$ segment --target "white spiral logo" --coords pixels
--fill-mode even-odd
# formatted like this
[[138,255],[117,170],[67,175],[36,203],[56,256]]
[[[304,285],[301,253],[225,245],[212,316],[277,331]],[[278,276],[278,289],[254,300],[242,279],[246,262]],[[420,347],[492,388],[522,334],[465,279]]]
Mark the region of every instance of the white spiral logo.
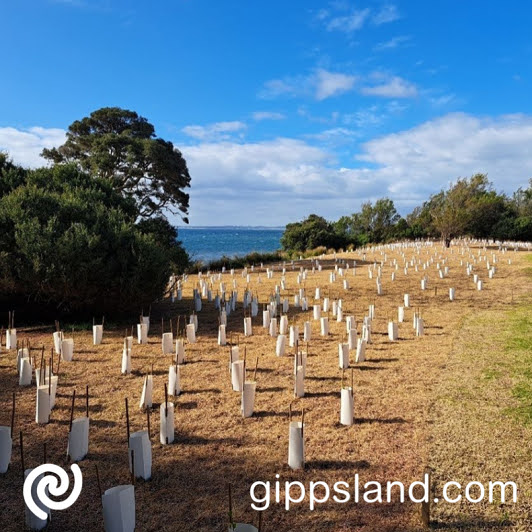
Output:
[[[23,494],[26,505],[36,517],[42,520],[46,520],[49,515],[36,504],[38,502],[50,509],[55,510],[63,510],[68,508],[74,504],[78,498],[82,490],[83,480],[81,470],[77,464],[72,464],[71,468],[74,478],[74,484],[72,492],[68,498],[62,501],[54,501],[49,498],[46,489],[53,497],[58,497],[64,495],[67,491],[69,487],[69,478],[67,473],[64,469],[57,465],[48,463],[38,466],[29,473],[25,480],[23,490]],[[33,485],[37,478],[44,474],[44,475],[38,482],[36,490],[37,501],[33,500]],[[52,473],[58,476],[51,475],[48,473]]]

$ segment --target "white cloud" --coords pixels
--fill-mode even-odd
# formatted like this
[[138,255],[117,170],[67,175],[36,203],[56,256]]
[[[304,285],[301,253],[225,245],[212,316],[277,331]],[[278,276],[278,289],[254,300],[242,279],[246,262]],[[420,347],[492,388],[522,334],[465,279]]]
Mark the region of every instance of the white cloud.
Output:
[[278,112],[258,111],[252,114],[252,118],[256,121],[271,120],[282,120],[286,118],[287,117],[283,114]]
[[80,0],[52,0],[52,3],[69,5],[75,7],[86,7],[87,5],[86,1]]
[[412,98],[418,95],[418,91],[416,85],[398,76],[394,76],[383,83],[369,87],[370,86],[364,87],[360,90],[363,94],[389,98]]
[[430,103],[436,107],[439,107],[444,106],[456,100],[456,95],[454,94],[445,94],[443,95],[429,98]]
[[298,187],[319,179],[317,175],[310,179],[311,173],[309,169],[322,167],[330,156],[322,150],[297,139],[279,138],[269,141],[243,143],[225,142],[204,143],[199,145],[182,147],[182,151],[187,161],[196,188],[207,189],[212,187],[237,186],[240,191],[245,186],[251,189],[279,187]]
[[32,127],[25,129],[18,129],[11,127],[0,127],[0,150],[8,153],[15,163],[30,167],[38,167],[47,163],[40,155],[44,148],[58,147],[64,143],[66,139],[66,130],[55,128]]
[[310,112],[306,106],[300,106],[297,110],[297,114],[302,117],[306,119],[310,122],[323,124],[330,125],[337,123],[340,117],[340,113],[337,111],[331,111],[330,115],[324,116],[315,115]]
[[393,101],[388,102],[386,106],[388,113],[392,115],[396,115],[400,114],[406,110],[409,106],[408,104],[402,103],[396,100],[391,100]]
[[286,96],[293,97],[302,93],[305,89],[306,80],[302,77],[296,78],[288,77],[284,79],[276,79],[270,80],[264,83],[264,87],[258,92],[258,97],[264,99],[273,99],[282,96]]
[[[334,219],[357,210],[362,202],[387,196],[393,199],[399,209],[405,213],[460,176],[464,177],[485,171],[497,188],[510,192],[527,183],[532,165],[532,116],[520,115],[481,119],[465,114],[449,114],[400,133],[386,135],[363,144],[359,149],[353,165],[339,165],[335,154],[325,148],[330,138],[346,136],[355,141],[348,128],[334,128],[321,132],[322,139],[312,138],[309,142],[283,138],[268,142],[242,144],[230,143],[213,143],[183,148],[193,179],[191,198],[191,221],[196,224],[231,223],[281,225],[289,221],[302,218],[312,212]],[[322,141],[321,147],[309,145],[310,141]]]
[[374,47],[374,51],[381,51],[393,49],[397,48],[403,44],[408,42],[412,38],[409,36],[397,36],[387,41],[379,43]]
[[392,22],[399,19],[400,15],[396,6],[391,4],[389,4],[382,7],[372,18],[372,22],[377,25],[379,25]]
[[389,184],[390,197],[405,200],[416,198],[425,199],[428,194],[438,190],[457,178],[470,176],[478,172],[486,173],[499,189],[509,192],[526,183],[532,167],[532,152],[529,148],[532,142],[532,116],[522,115],[511,115],[494,118],[479,118],[463,113],[452,113],[400,133],[388,135],[364,144],[362,153],[357,156],[357,160],[379,166],[374,174],[383,177]]
[[340,31],[346,33],[352,33],[361,29],[364,25],[370,14],[370,8],[364,8],[366,9],[352,11],[349,15],[334,17],[328,20],[326,27],[330,31]]
[[193,125],[185,126],[181,131],[188,136],[202,141],[217,140],[224,140],[230,138],[232,134],[244,131],[247,127],[245,123],[238,121],[227,121],[225,122],[219,122],[210,124],[205,126]]
[[196,225],[209,224],[282,225],[316,210],[321,211],[324,205],[342,201],[347,185],[342,174],[334,168],[335,156],[322,148],[313,146],[304,141],[286,138],[278,138],[271,141],[241,144],[228,142],[203,144],[196,146],[181,147],[193,180],[190,203],[191,223]]
[[353,125],[360,128],[365,128],[380,125],[386,117],[386,114],[380,111],[378,106],[374,105],[366,109],[361,109],[355,112],[343,115],[342,122],[347,125]]
[[315,20],[320,21],[326,20],[330,16],[330,12],[326,9],[320,9],[315,15]]
[[320,68],[316,74],[316,100],[323,100],[329,97],[351,90],[356,82],[356,77],[352,75],[348,75],[340,73],[333,73]]
[[371,8],[357,9],[352,8],[348,2],[331,2],[329,5],[330,9],[322,9],[314,13],[314,21],[329,31],[338,31],[350,35],[362,29],[367,23],[371,23],[377,26],[397,20],[401,17],[396,6],[392,4],[387,4],[376,10]]
[[348,128],[342,127],[337,127],[335,128],[328,129],[319,133],[306,135],[309,139],[315,139],[328,144],[338,146],[347,143],[352,143],[353,138],[360,136],[360,132]]
[[307,76],[288,77],[281,79],[270,80],[265,83],[263,89],[259,92],[258,97],[265,99],[272,99],[281,96],[286,96],[290,97],[303,96],[312,97],[319,101],[350,91],[354,87],[357,77],[349,74],[334,72],[319,68]]
[[[357,147],[356,134],[350,127],[333,127],[307,140],[284,138],[258,142],[215,141],[180,147],[187,161],[192,178],[190,219],[194,225],[244,224],[249,225],[282,225],[290,221],[302,218],[312,212],[334,219],[357,210],[362,202],[389,196],[404,214],[456,178],[470,176],[478,172],[488,173],[497,190],[511,192],[520,186],[526,186],[532,170],[532,115],[514,115],[486,118],[479,118],[465,113],[453,113],[423,123],[410,129],[376,138]],[[63,144],[65,131],[58,129],[31,128],[26,130],[5,127],[0,129],[0,147],[8,150],[16,162],[29,166],[44,164],[38,155],[42,148]],[[351,155],[338,162],[339,152],[333,151],[341,138],[349,139]]]

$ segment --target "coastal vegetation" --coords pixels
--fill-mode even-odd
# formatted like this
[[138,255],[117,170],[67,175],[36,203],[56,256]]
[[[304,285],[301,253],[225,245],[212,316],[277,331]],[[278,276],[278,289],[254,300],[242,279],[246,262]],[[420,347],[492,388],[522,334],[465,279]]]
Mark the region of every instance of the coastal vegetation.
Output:
[[359,212],[330,221],[313,213],[302,221],[287,224],[281,239],[279,250],[231,257],[225,256],[210,262],[192,261],[178,239],[177,230],[168,219],[168,215],[178,215],[188,224],[189,195],[185,192],[191,180],[185,159],[172,143],[156,136],[154,126],[135,112],[114,107],[100,109],[70,125],[64,145],[41,152],[49,166],[28,170],[14,164],[7,154],[0,153],[0,303],[30,307],[38,313],[50,308],[57,313],[72,311],[91,314],[95,311],[125,312],[148,304],[162,296],[170,273],[230,269],[321,255],[327,251],[353,249],[373,243],[430,238],[442,239],[448,245],[454,237],[490,238],[504,240],[532,240],[532,179],[528,189],[519,189],[511,196],[496,192],[485,174],[478,174],[456,182],[431,197],[404,217],[398,213],[393,201],[389,197],[363,203]]
[[14,164],[6,154],[0,153],[0,304],[42,315],[45,310],[53,310],[56,316],[69,312],[83,313],[104,312],[124,313],[148,304],[163,294],[170,273],[184,270],[189,264],[188,256],[177,239],[177,231],[167,219],[166,213],[179,211],[184,217],[188,210],[188,195],[183,192],[190,182],[185,160],[172,144],[154,136],[154,127],[136,113],[116,108],[102,109],[71,125],[64,145],[42,153],[51,163],[48,167],[28,170]]
[[527,189],[519,189],[511,196],[496,192],[485,174],[476,174],[470,178],[460,179],[446,189],[435,194],[405,217],[399,215],[391,199],[385,198],[377,200],[374,204],[370,202],[363,203],[360,211],[331,222],[313,213],[303,221],[288,224],[281,240],[282,249],[287,252],[300,252],[322,246],[335,249],[344,249],[363,246],[370,243],[382,243],[398,240],[409,240],[423,238],[440,238],[448,245],[453,238],[464,237],[527,241],[532,240],[532,179]]

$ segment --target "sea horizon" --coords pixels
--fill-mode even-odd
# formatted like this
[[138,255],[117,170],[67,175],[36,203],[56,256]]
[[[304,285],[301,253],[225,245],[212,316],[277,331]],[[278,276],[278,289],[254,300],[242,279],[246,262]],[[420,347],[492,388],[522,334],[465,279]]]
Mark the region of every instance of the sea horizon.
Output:
[[280,230],[284,231],[285,226],[280,226],[250,225],[187,225],[185,226],[175,226],[178,230],[199,229],[228,229],[243,228],[247,229],[272,230]]
[[225,226],[192,226],[178,227],[178,238],[182,243],[192,260],[198,260],[206,262],[218,259],[224,256],[231,257],[237,256],[241,257],[253,252],[266,253],[275,251],[281,248],[280,240],[285,228],[281,227],[229,225]]

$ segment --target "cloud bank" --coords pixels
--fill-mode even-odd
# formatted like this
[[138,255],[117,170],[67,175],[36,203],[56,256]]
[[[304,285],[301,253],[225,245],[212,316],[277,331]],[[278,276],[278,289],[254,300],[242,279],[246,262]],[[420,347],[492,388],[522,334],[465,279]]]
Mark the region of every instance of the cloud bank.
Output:
[[39,156],[44,148],[49,148],[63,144],[66,139],[66,134],[65,130],[53,128],[32,127],[27,129],[19,129],[12,127],[0,127],[0,151],[7,151],[13,160],[28,167],[33,167],[42,166],[45,161]]
[[[201,135],[197,144],[180,146],[188,164],[192,178],[191,199],[191,223],[198,225],[282,225],[314,212],[332,219],[357,210],[362,202],[387,196],[394,200],[399,209],[404,213],[457,178],[469,176],[477,172],[487,173],[497,189],[509,192],[526,185],[532,174],[532,116],[522,114],[480,118],[464,113],[452,113],[423,123],[410,129],[386,135],[358,145],[356,136],[348,129],[325,130],[322,135],[300,139],[281,137],[266,141],[245,142],[232,139],[204,141]],[[64,139],[64,130],[34,127],[26,130],[5,127],[0,129],[0,149],[7,150],[16,162],[30,167],[42,164],[39,154],[42,148],[60,144]],[[351,157],[339,164],[338,155],[327,141],[332,136],[345,138],[342,154],[348,144]]]

